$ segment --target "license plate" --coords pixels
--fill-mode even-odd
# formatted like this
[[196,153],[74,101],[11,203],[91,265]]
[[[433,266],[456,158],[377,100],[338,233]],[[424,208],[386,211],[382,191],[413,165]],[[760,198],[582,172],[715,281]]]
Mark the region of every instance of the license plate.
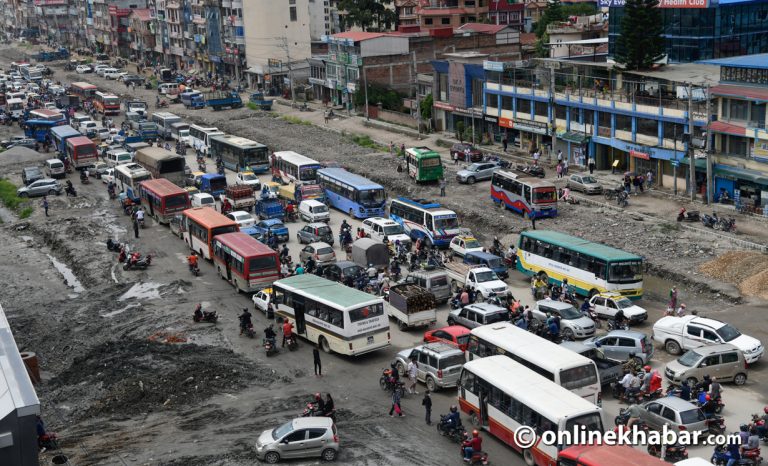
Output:
[[374,343],[374,338],[373,336],[369,336],[368,338],[367,336],[367,344],[369,345]]

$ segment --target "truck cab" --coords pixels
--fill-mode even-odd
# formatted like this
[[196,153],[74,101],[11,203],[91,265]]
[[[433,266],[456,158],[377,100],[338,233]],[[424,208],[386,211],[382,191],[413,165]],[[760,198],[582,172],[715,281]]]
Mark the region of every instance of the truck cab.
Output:
[[495,272],[489,268],[485,267],[476,267],[469,270],[466,275],[464,283],[470,288],[482,294],[484,299],[488,299],[492,294],[501,295],[508,293],[508,288],[507,284],[500,280]]

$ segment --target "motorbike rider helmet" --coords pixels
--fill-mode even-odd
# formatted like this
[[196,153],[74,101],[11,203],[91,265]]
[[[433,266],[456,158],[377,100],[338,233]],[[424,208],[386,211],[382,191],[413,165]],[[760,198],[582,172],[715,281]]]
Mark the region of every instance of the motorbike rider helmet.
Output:
[[450,410],[452,413],[456,413],[457,411],[457,407],[456,405],[452,405],[450,408]]
[[705,395],[705,400],[708,401],[712,400],[711,399],[710,395],[708,394]]
[[703,378],[705,379],[703,380],[709,381],[711,377],[710,376],[709,374],[705,374]]
[[651,367],[649,365],[645,365],[647,366],[644,366],[643,370],[646,372],[650,372],[651,371]]
[[630,352],[632,353],[629,353],[629,358],[632,359],[635,357],[635,353],[634,352]]
[[479,432],[477,430],[473,430],[472,435],[475,438],[479,436]]

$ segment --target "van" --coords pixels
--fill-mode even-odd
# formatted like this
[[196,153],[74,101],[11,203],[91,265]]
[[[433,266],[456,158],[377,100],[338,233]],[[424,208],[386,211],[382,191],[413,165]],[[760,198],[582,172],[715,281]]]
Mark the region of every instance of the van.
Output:
[[448,301],[451,296],[451,292],[447,274],[443,271],[433,270],[418,270],[410,272],[406,278],[405,283],[415,284],[431,292],[435,297],[436,301],[444,303]]
[[191,200],[191,207],[210,207],[215,209],[216,206],[215,199],[212,195],[205,193],[198,193],[192,195]]
[[174,94],[178,93],[180,90],[180,85],[177,83],[162,83],[158,85],[158,93],[163,95]]
[[39,167],[25,167],[22,171],[22,180],[25,186],[30,184],[35,181],[43,179],[43,174]]
[[107,152],[107,165],[113,168],[119,165],[125,164],[129,163],[133,161],[133,157],[131,153],[123,149],[112,149]]
[[324,204],[315,200],[304,200],[299,205],[298,211],[300,218],[310,223],[317,222],[330,222],[330,213],[328,207]]
[[742,351],[730,344],[719,344],[691,349],[676,360],[667,363],[664,372],[664,376],[670,383],[677,384],[687,381],[693,386],[707,375],[711,376],[721,382],[726,381],[731,381],[737,385],[743,385],[747,379],[747,365]]
[[79,112],[75,113],[71,120],[70,125],[74,128],[79,130],[80,125],[85,122],[87,121],[91,121],[93,119],[88,115]]
[[65,177],[65,167],[64,163],[60,160],[55,158],[46,160],[44,164],[45,168],[46,175],[50,178],[61,178]]

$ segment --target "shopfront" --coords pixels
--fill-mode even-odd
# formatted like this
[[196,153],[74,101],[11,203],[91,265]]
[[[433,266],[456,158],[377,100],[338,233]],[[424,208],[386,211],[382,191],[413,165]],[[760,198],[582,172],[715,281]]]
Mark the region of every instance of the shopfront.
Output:
[[509,138],[510,144],[513,140],[523,151],[532,152],[537,149],[542,150],[542,156],[548,155],[549,151],[544,151],[541,149],[551,147],[551,138],[548,124],[532,120],[519,118],[498,118],[498,127],[509,129]]
[[597,143],[596,152],[607,157],[608,166],[612,167],[614,162],[618,161],[616,168],[622,172],[633,172],[644,175],[650,171],[654,175],[657,185],[671,185],[676,177],[681,178],[686,175],[678,169],[685,154],[682,150],[677,151],[656,147],[648,146],[600,136],[596,136],[592,139]]

